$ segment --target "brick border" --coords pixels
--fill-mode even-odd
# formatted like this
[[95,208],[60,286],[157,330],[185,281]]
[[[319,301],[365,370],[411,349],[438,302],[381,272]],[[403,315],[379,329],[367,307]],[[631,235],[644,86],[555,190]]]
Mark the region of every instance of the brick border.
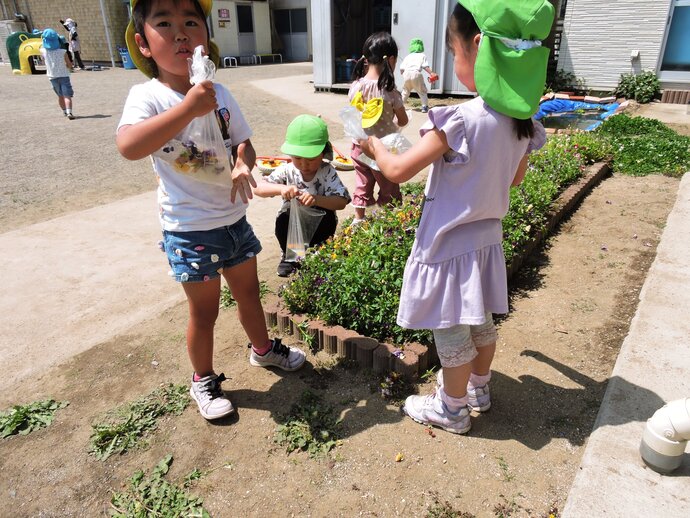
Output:
[[[417,343],[409,343],[399,347],[392,344],[376,340],[340,326],[331,326],[317,319],[309,319],[303,315],[293,314],[277,298],[263,304],[263,308],[266,324],[269,328],[276,327],[279,335],[293,335],[301,344],[309,345],[314,353],[322,351],[335,357],[354,361],[363,369],[369,369],[380,374],[396,370],[408,379],[414,379],[425,373],[429,366],[438,364],[438,358],[434,344],[427,346]],[[601,162],[589,166],[586,174],[576,182],[564,190],[555,201],[547,217],[545,228],[534,236],[513,259],[507,267],[507,273],[509,279],[517,272],[525,260],[544,240],[567,214],[572,212],[581,199],[610,172],[609,163]]]

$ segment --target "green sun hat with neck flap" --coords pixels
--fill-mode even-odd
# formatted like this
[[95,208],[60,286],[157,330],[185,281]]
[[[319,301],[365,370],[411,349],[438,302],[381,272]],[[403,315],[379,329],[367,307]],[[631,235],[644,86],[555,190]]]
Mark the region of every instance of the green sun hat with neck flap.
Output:
[[519,119],[528,119],[537,111],[544,87],[549,53],[549,49],[542,46],[541,41],[549,36],[554,17],[554,6],[546,0],[458,0],[473,16],[482,34],[474,69],[476,91],[488,105],[498,112]]
[[[125,40],[131,58],[136,67],[149,78],[155,77],[155,64],[152,64],[152,60],[143,56],[135,39],[136,30],[134,24],[133,19],[130,17],[125,34]],[[210,40],[210,31],[209,34],[209,44],[206,50],[209,57],[218,69],[220,60],[220,52],[218,47],[214,42]],[[206,17],[210,16],[213,0],[197,0]],[[140,0],[130,0],[131,9],[133,10]]]
[[408,49],[410,53],[419,53],[424,52],[424,44],[422,39],[420,38],[414,38],[410,41],[409,48],[410,49]]
[[284,154],[305,158],[314,158],[325,151],[326,146],[329,141],[329,136],[327,126],[323,119],[317,116],[309,115],[304,114],[297,117],[290,123],[287,129],[285,140],[280,149]]

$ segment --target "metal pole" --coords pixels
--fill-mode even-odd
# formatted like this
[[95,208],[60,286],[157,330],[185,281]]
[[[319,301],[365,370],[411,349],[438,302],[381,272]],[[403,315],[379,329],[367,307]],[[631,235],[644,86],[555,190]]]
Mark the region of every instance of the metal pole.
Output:
[[103,19],[104,23],[105,32],[108,48],[111,60],[112,67],[115,68],[115,61],[113,53],[111,40],[108,26],[108,22],[104,6],[104,0],[100,0],[100,6]]

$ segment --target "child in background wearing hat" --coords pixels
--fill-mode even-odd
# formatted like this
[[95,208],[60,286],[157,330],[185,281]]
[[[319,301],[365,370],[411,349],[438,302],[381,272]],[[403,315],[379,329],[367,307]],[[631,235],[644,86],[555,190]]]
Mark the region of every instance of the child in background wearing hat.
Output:
[[397,322],[404,328],[431,329],[442,367],[435,392],[428,396],[409,396],[405,402],[403,410],[417,422],[437,426],[454,433],[465,433],[471,429],[470,410],[485,411],[491,406],[489,383],[497,336],[491,313],[508,313],[506,267],[502,247],[502,219],[508,211],[510,187],[521,183],[527,168],[527,154],[545,144],[544,128],[530,117],[537,111],[545,80],[548,51],[539,40],[549,36],[554,10],[548,0],[459,0],[448,23],[447,44],[454,55],[454,70],[457,77],[469,90],[478,92],[479,97],[462,104],[430,109],[428,122],[420,128],[421,140],[402,155],[391,155],[375,136],[361,142],[364,152],[376,160],[385,176],[395,182],[406,182],[429,164],[431,168],[425,190],[425,202],[413,247],[405,268]]
[[427,90],[422,70],[426,71],[430,77],[430,83],[432,78],[438,77],[431,69],[424,53],[424,45],[422,39],[415,38],[410,41],[409,50],[410,54],[406,56],[400,65],[400,70],[404,80],[402,92],[402,99],[405,104],[412,91],[416,91],[422,101],[421,112],[428,113],[428,99]]
[[351,198],[347,189],[341,181],[335,168],[330,164],[333,154],[326,123],[319,117],[308,115],[300,115],[291,122],[287,129],[285,140],[280,151],[292,157],[292,162],[284,164],[274,171],[254,188],[254,193],[262,197],[281,196],[284,202],[279,211],[275,225],[275,234],[281,248],[282,256],[276,272],[280,277],[287,277],[296,269],[297,263],[285,261],[290,211],[290,199],[297,198],[301,205],[322,209],[325,213],[309,244],[310,248],[319,245],[334,235],[338,221],[336,211],[344,209]]
[[[350,87],[348,95],[350,102],[363,104],[362,112],[375,113],[375,117],[363,118],[363,127],[365,134],[380,137],[400,131],[398,126],[404,126],[409,122],[400,93],[395,86],[394,72],[398,54],[398,47],[392,36],[385,32],[379,32],[368,37],[363,46],[363,55],[357,62],[353,71],[353,82]],[[362,151],[356,140],[352,145],[351,156],[355,164],[356,184],[352,204],[355,209],[354,225],[364,221],[366,208],[376,203],[383,205],[395,200],[401,201],[402,197],[399,185],[388,180],[384,175],[357,160]],[[377,183],[379,187],[378,201],[373,198],[374,188]]]
[[63,112],[63,114],[71,120],[75,118],[72,111],[73,105],[72,98],[74,94],[69,75],[73,67],[71,62],[68,57],[67,52],[63,47],[58,35],[55,30],[48,28],[43,31],[42,36],[42,45],[40,51],[46,65],[46,73],[58,98],[58,103]]
[[[131,0],[132,16],[126,32],[126,41],[134,64],[152,80],[135,86],[130,90],[117,131],[116,143],[121,154],[127,159],[136,160],[152,155],[153,167],[158,179],[159,216],[163,230],[163,246],[175,280],[181,283],[188,301],[190,316],[187,332],[187,350],[194,371],[190,391],[204,419],[217,419],[232,413],[234,408],[220,386],[225,374],[216,374],[213,365],[214,326],[218,315],[222,274],[237,304],[239,319],[251,342],[250,365],[264,367],[276,367],[288,371],[299,369],[305,361],[305,353],[299,349],[283,345],[279,339],[269,340],[260,299],[256,256],[261,250],[261,246],[246,218],[247,203],[252,196],[251,187],[256,185],[251,173],[255,160],[255,153],[250,140],[251,132],[236,101],[225,87],[210,81],[190,85],[187,57],[191,58],[195,48],[202,44],[217,67],[219,55],[217,46],[210,41],[206,19],[212,8],[212,0]],[[191,139],[187,129],[192,120],[214,111],[233,167],[227,185],[208,184],[177,172],[162,150],[169,149],[171,139],[183,142]]]

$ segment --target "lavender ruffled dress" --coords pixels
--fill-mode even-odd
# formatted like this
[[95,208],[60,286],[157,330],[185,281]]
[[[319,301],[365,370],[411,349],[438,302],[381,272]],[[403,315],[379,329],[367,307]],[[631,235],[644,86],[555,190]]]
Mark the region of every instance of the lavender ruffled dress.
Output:
[[444,132],[451,150],[432,164],[425,191],[425,204],[413,247],[405,268],[397,321],[402,327],[416,329],[439,329],[461,324],[476,325],[484,323],[486,313],[508,313],[506,267],[502,247],[502,219],[508,211],[510,186],[522,157],[545,144],[545,133],[541,124],[535,121],[535,130],[533,138],[517,139],[511,118],[494,111],[478,97],[463,104],[430,109],[429,119],[420,130],[421,136],[435,128]]

